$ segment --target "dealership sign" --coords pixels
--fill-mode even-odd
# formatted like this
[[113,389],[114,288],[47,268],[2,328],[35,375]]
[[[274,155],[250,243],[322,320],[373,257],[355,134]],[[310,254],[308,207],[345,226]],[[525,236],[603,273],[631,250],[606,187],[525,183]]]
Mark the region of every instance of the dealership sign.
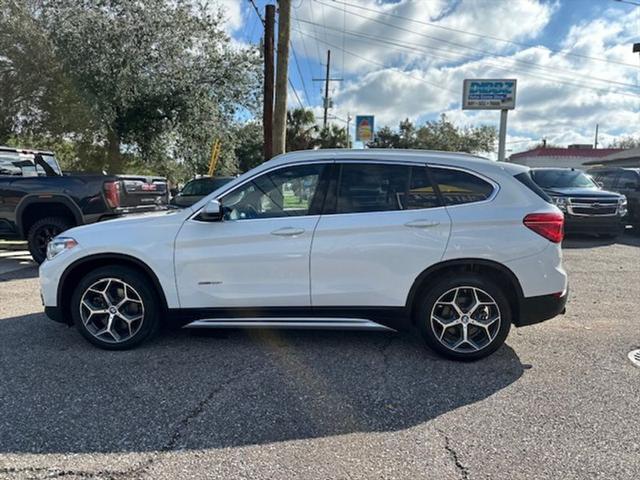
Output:
[[462,109],[486,109],[507,110],[515,108],[516,94],[516,79],[465,79],[463,86],[463,96]]
[[360,141],[366,143],[373,141],[374,137],[374,115],[357,115],[356,118],[356,141]]

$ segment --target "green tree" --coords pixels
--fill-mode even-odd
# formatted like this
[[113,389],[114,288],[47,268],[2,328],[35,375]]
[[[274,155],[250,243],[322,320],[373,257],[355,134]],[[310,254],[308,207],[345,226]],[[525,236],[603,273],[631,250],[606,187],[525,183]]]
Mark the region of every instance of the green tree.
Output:
[[316,145],[323,149],[332,148],[348,148],[347,143],[347,133],[346,128],[338,126],[334,124],[331,124],[320,130],[317,140]]
[[401,121],[397,133],[386,126],[377,132],[376,139],[368,145],[374,148],[408,148],[477,153],[494,151],[497,135],[495,128],[491,126],[468,127],[460,128],[448,120],[443,113],[438,121],[430,121],[417,128],[408,119]]
[[263,154],[263,128],[262,123],[253,121],[237,127],[234,134],[235,142],[235,147],[234,152],[237,159],[240,172],[245,172],[257,166],[262,163],[264,159]]
[[[79,152],[106,164],[111,172],[122,171],[128,159],[135,158],[160,169],[166,162],[185,162],[193,170],[199,170],[208,163],[211,144],[215,138],[228,137],[233,118],[238,108],[256,108],[260,75],[259,58],[255,51],[231,47],[229,37],[223,32],[221,14],[213,12],[206,5],[184,0],[64,0],[5,0],[0,7],[0,72],[0,91],[4,102],[0,114],[0,133],[28,131],[71,138],[84,145],[78,148]],[[229,170],[237,169],[233,155],[226,148],[222,166]],[[23,78],[27,81],[18,87],[9,84]]]
[[315,115],[312,110],[299,108],[287,111],[286,144],[286,151],[292,151],[313,149],[316,145],[319,128],[316,123]]

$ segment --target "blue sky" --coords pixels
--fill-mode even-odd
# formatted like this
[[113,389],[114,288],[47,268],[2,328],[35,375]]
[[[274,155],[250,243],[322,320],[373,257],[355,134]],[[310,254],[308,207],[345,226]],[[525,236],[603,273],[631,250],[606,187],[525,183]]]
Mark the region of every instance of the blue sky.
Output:
[[[350,114],[375,114],[377,128],[383,125],[396,126],[404,117],[420,123],[445,113],[459,125],[498,124],[499,113],[492,111],[462,111],[459,107],[463,78],[518,78],[518,106],[509,116],[508,149],[513,152],[524,150],[545,138],[554,144],[592,143],[596,123],[600,123],[600,145],[605,145],[620,136],[640,134],[640,56],[632,53],[632,43],[640,41],[640,7],[614,0],[404,0],[389,2],[371,0],[293,0],[292,42],[298,62],[290,58],[290,77],[301,103],[321,115],[322,84],[311,79],[324,76],[326,49],[332,49],[332,76],[345,79],[331,85],[333,121],[340,123]],[[256,14],[248,0],[216,0],[226,12],[228,33],[240,44],[259,42],[263,30]],[[290,90],[290,106],[299,106],[296,95]],[[257,8],[264,13],[265,0],[256,0]]]

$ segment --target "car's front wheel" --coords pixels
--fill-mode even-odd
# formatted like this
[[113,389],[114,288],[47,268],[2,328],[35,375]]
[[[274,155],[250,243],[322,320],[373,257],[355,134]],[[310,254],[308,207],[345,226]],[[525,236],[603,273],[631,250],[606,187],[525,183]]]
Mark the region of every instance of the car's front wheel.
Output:
[[444,356],[455,360],[470,361],[485,357],[496,351],[504,342],[509,332],[512,319],[510,305],[501,288],[488,279],[476,274],[463,274],[449,276],[441,281],[425,295],[418,308],[417,319],[419,329],[426,343],[434,350]]
[[135,269],[123,266],[109,266],[97,269],[89,273],[78,283],[71,300],[71,312],[76,327],[85,338],[95,345],[104,349],[117,350],[132,348],[151,336],[157,331],[159,323],[159,315],[157,295],[146,277]]

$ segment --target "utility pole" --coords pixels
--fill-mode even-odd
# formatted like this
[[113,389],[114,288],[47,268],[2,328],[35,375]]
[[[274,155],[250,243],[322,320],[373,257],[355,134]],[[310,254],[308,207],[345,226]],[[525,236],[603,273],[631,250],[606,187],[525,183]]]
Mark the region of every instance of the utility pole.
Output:
[[277,66],[275,88],[275,103],[273,125],[273,155],[278,155],[285,152],[286,134],[287,96],[288,78],[288,68],[290,37],[290,26],[291,0],[279,0],[278,27],[278,37]]
[[347,142],[347,147],[345,148],[351,148],[350,131],[350,122],[352,119],[352,118],[349,111],[347,114],[346,130]]
[[327,54],[326,74],[325,78],[321,79],[314,78],[312,81],[321,81],[325,83],[325,92],[323,100],[324,113],[323,118],[323,128],[327,128],[328,112],[329,107],[330,109],[331,104],[329,96],[329,86],[330,82],[334,81],[338,82],[344,80],[340,78],[330,78],[330,69],[331,53],[328,49]]
[[327,128],[327,119],[329,104],[330,100],[329,100],[330,64],[331,53],[329,49],[327,52],[326,77],[325,75],[325,93],[323,101],[324,110],[323,123],[323,128]]
[[263,122],[263,134],[264,140],[263,151],[264,161],[269,160],[273,155],[273,114],[274,92],[274,40],[275,18],[275,5],[266,5],[265,10],[264,56],[264,77]]
[[598,132],[599,126],[600,125],[596,124],[595,134],[594,149],[597,149],[598,147]]

